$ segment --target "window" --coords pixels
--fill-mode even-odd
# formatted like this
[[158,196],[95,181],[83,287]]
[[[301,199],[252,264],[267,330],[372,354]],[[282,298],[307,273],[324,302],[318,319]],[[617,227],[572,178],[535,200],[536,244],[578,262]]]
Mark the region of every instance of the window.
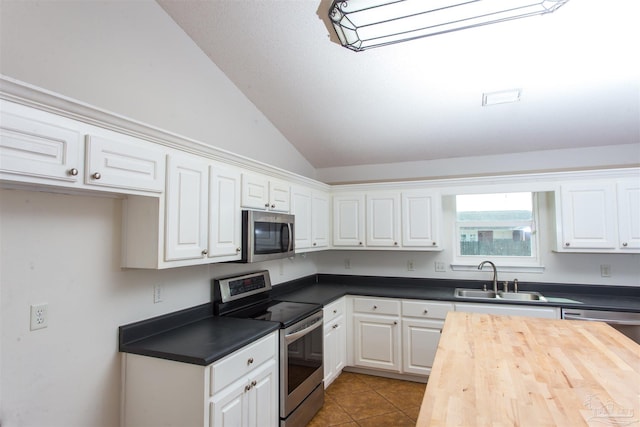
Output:
[[535,214],[535,194],[530,192],[506,193],[460,195],[456,195],[456,258],[462,263],[473,263],[488,259],[493,260],[504,265],[537,265],[538,258],[537,254]]

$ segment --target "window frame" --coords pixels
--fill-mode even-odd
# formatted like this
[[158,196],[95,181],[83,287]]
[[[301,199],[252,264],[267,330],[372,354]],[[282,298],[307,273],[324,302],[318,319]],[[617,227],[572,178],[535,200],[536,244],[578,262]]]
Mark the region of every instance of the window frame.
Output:
[[[454,271],[474,271],[482,261],[488,260],[493,261],[499,271],[543,272],[544,268],[541,263],[540,250],[539,227],[539,201],[540,193],[533,191],[510,191],[513,192],[529,192],[532,196],[532,217],[531,221],[515,221],[511,222],[497,221],[458,221],[456,196],[461,195],[466,195],[466,193],[456,194],[453,199],[454,208],[453,213],[452,241],[454,246],[453,251],[453,258],[451,266]],[[510,227],[525,226],[531,226],[531,256],[507,256],[485,255],[462,255],[460,252],[460,229],[467,227],[487,226],[488,229],[498,226],[504,226],[505,224]],[[509,191],[494,191],[480,194],[492,194],[509,193]]]

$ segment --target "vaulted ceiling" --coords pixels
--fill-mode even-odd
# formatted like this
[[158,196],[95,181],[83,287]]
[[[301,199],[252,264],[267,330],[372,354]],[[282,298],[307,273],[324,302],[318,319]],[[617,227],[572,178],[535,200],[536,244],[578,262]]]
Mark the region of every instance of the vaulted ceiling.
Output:
[[[158,0],[159,4],[229,78],[316,168],[424,160],[555,149],[640,143],[640,61],[638,51],[640,6],[636,0],[571,0],[554,13],[444,34],[356,53],[339,45],[327,18],[330,0]],[[483,93],[521,88],[520,102],[482,107]]]

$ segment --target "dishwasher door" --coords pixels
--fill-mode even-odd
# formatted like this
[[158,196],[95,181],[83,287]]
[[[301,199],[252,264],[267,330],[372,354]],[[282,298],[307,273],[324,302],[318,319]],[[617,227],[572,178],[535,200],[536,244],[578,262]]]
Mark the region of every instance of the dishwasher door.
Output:
[[608,324],[630,338],[640,345],[640,313],[628,312],[620,312],[593,310],[579,310],[564,308],[562,310],[562,318],[570,320],[596,321],[603,322]]

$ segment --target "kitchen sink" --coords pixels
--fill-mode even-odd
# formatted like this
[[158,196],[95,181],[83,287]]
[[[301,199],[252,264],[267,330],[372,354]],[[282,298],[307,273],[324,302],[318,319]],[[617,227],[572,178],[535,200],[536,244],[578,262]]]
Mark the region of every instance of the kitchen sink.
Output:
[[470,289],[462,288],[456,288],[454,294],[456,298],[480,299],[498,301],[502,300],[519,301],[532,301],[547,302],[546,298],[541,294],[537,292],[520,292],[516,293],[512,292],[507,292],[499,291],[497,294],[492,290]]
[[540,301],[547,302],[546,298],[541,294],[537,292],[520,292],[516,293],[510,292],[498,292],[498,296],[500,299],[520,301]]
[[496,293],[492,290],[469,289],[461,288],[455,288],[455,297],[462,298],[468,298],[491,299],[496,299]]

